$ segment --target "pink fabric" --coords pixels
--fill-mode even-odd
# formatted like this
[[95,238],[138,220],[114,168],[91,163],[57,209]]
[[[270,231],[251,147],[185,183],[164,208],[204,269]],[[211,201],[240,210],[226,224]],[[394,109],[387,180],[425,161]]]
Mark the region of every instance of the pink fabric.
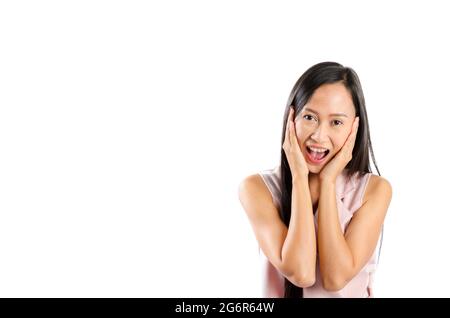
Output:
[[[373,276],[377,263],[377,252],[380,245],[380,239],[378,245],[370,259],[360,272],[341,290],[334,292],[327,291],[323,287],[319,267],[319,260],[317,257],[316,280],[315,285],[303,289],[303,297],[307,298],[318,297],[374,297],[373,292]],[[336,179],[336,199],[341,227],[344,234],[353,215],[361,206],[364,193],[366,189],[371,173],[363,174],[365,175],[357,174],[347,180],[343,173]],[[284,295],[284,277],[268,260],[259,247],[259,253],[262,264],[263,286],[263,297],[271,297],[282,298]],[[278,210],[280,209],[280,200],[281,196],[280,187],[280,168],[279,166],[271,170],[265,170],[259,173],[272,195],[273,201]],[[315,213],[315,225],[317,234],[317,213]]]

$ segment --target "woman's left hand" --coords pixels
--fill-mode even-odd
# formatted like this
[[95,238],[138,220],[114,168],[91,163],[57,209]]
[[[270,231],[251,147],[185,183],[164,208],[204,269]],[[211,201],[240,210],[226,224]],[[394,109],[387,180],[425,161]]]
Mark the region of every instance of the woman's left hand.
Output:
[[325,180],[335,182],[338,176],[343,170],[352,158],[352,153],[354,146],[356,138],[358,128],[359,124],[359,117],[356,117],[354,121],[352,126],[352,130],[343,146],[339,152],[335,155],[333,159],[326,164],[326,165],[321,171],[319,175],[321,180]]

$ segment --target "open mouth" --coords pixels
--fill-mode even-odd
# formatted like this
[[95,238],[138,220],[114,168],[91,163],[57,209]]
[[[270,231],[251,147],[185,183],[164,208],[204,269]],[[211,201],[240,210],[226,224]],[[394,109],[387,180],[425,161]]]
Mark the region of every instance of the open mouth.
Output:
[[308,146],[306,147],[308,156],[307,156],[310,162],[315,164],[323,162],[327,156],[330,152],[330,150],[326,149],[322,149],[312,148]]

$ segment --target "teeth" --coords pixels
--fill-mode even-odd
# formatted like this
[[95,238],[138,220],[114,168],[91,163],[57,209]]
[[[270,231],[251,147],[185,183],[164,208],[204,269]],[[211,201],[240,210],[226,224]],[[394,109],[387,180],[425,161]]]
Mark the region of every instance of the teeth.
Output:
[[315,152],[321,153],[327,151],[327,149],[323,148],[316,148],[308,146],[309,148],[310,149]]

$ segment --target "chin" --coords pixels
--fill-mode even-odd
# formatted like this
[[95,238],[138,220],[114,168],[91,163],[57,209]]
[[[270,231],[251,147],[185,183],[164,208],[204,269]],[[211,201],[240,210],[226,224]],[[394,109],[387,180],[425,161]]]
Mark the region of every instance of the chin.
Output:
[[314,165],[308,162],[307,163],[308,168],[310,173],[315,174],[319,174],[324,167],[331,161],[333,157],[331,155],[329,159],[328,157],[328,160],[319,165]]
[[313,166],[309,164],[308,165],[309,173],[314,174],[319,174],[323,167],[323,165],[319,166]]

